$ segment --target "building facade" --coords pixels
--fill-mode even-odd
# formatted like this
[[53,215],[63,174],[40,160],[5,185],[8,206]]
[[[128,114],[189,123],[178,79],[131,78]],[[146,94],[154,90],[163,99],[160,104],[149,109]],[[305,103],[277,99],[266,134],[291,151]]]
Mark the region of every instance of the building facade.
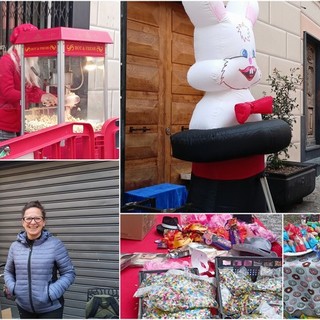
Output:
[[263,91],[268,92],[268,84],[265,80],[275,67],[284,74],[288,74],[291,68],[299,68],[303,78],[303,84],[297,92],[297,100],[300,109],[294,110],[296,121],[294,128],[292,141],[293,145],[290,150],[290,160],[295,161],[312,161],[317,162],[320,155],[320,140],[319,131],[320,127],[319,118],[319,82],[320,18],[320,5],[318,1],[303,1],[299,2],[279,1],[261,1],[259,4],[260,10],[259,19],[254,27],[256,42],[258,63],[262,71],[262,80],[252,91],[256,98],[261,97]]

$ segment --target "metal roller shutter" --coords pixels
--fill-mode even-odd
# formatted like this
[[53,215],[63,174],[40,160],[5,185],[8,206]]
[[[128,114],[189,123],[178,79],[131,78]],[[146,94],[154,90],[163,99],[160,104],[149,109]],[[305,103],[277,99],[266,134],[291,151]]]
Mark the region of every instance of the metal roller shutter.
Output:
[[[65,243],[76,269],[76,281],[65,294],[65,300],[64,318],[84,318],[84,311],[86,299],[87,289],[94,287],[119,287],[119,161],[97,161],[93,162],[85,161],[70,162],[66,161],[38,162],[34,161],[20,162],[0,163],[0,262],[5,262],[9,246],[21,229],[21,210],[25,203],[31,200],[38,200],[44,204],[47,212],[47,228]],[[4,298],[1,291],[1,308],[12,307],[14,317],[18,315],[14,304]],[[1,278],[1,287],[3,282]]]

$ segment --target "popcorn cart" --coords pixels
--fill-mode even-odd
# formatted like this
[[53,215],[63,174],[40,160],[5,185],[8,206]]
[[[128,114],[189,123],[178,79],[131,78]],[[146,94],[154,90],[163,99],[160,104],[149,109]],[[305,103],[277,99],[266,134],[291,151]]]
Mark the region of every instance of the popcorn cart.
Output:
[[[18,36],[16,43],[23,46],[21,62],[21,136],[7,142],[8,147],[1,158],[15,157],[12,150],[13,144],[22,143],[19,153],[20,157],[23,152],[22,148],[27,148],[32,145],[31,138],[43,146],[42,153],[34,158],[54,158],[58,157],[69,158],[77,157],[82,158],[91,158],[91,154],[81,155],[83,147],[82,142],[93,144],[90,148],[94,153],[92,157],[99,158],[109,157],[113,158],[118,156],[117,152],[112,152],[112,156],[106,154],[104,147],[110,143],[104,139],[118,139],[118,119],[107,119],[108,111],[107,74],[107,45],[113,43],[108,32],[73,28],[58,27],[54,28],[36,30],[22,33]],[[38,78],[40,87],[44,92],[54,94],[57,98],[57,105],[53,106],[43,101],[39,104],[31,103],[26,99],[26,71],[34,73]],[[55,150],[60,136],[61,140],[59,148],[64,148],[63,152],[59,151],[59,155],[52,155],[51,141],[47,139],[54,137]],[[69,149],[65,148],[66,142],[72,135],[72,144],[73,154],[77,153],[78,155],[68,155]],[[113,148],[118,149],[118,141],[109,141]],[[114,129],[110,135],[110,120],[112,120]],[[24,153],[32,152],[37,150],[28,150]],[[108,136],[103,136],[108,131]]]

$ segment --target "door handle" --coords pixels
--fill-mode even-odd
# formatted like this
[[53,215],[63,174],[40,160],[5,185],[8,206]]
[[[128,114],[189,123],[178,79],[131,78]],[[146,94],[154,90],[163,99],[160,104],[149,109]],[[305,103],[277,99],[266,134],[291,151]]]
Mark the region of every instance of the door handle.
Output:
[[181,126],[181,131],[189,130],[189,127],[185,126]]
[[132,133],[138,131],[142,131],[144,134],[146,131],[150,131],[151,129],[144,126],[145,127],[139,128],[130,127],[129,132]]

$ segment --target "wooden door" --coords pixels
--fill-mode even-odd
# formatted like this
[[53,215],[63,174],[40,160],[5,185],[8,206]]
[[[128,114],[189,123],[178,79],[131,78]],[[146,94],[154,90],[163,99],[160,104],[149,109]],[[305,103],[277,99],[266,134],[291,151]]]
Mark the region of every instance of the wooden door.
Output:
[[307,110],[306,117],[306,129],[307,127],[306,134],[307,135],[306,144],[307,148],[313,147],[317,144],[316,141],[316,95],[315,97],[316,89],[316,50],[315,45],[311,43],[307,43],[307,52],[306,67],[307,71],[306,88],[306,105],[307,103],[306,110]]
[[126,74],[125,157],[125,191],[165,182],[180,183],[180,173],[190,173],[192,164],[172,158],[171,153],[170,135],[188,128],[192,112],[202,93],[190,87],[186,77],[188,69],[194,62],[193,39],[193,27],[180,2],[127,2],[127,41]]

